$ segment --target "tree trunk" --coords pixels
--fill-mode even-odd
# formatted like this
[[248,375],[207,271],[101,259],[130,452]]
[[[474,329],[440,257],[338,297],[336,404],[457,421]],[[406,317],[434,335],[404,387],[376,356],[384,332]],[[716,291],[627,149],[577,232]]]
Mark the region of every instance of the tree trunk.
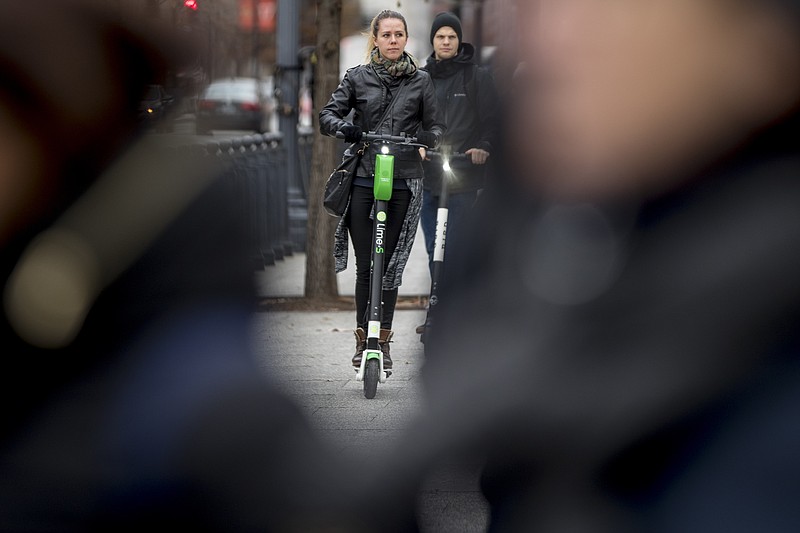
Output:
[[333,254],[334,231],[338,220],[328,215],[322,208],[322,196],[326,179],[338,162],[337,140],[320,134],[318,126],[318,114],[322,106],[327,102],[339,83],[339,46],[341,33],[340,28],[342,0],[317,0],[317,19],[318,29],[315,53],[313,102],[314,106],[313,120],[314,128],[311,169],[308,191],[308,204],[306,258],[305,298],[319,300],[334,300],[338,298],[338,291]]

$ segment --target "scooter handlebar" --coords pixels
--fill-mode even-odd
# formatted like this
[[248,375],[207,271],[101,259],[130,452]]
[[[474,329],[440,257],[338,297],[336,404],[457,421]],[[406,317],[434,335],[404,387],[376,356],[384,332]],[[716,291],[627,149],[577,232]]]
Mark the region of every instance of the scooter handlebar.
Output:
[[386,142],[398,144],[419,144],[416,137],[400,135],[376,134],[372,133],[363,133],[361,141],[374,142]]
[[[424,147],[424,145],[419,144],[416,137],[410,136],[400,135],[378,134],[365,132],[361,134],[360,142],[387,142],[397,144],[411,145]],[[335,134],[336,138],[344,139],[344,133],[338,130]]]
[[450,162],[459,162],[472,163],[472,159],[470,154],[463,153],[459,152],[450,154],[446,156],[440,152],[434,151],[428,151],[426,155],[431,161],[441,162],[446,159]]

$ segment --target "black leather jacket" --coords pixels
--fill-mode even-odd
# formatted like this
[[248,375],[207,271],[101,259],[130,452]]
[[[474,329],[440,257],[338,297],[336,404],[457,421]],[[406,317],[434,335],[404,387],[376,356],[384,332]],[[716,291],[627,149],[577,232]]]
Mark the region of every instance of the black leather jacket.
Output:
[[[391,104],[399,89],[399,85],[387,86],[370,65],[360,65],[347,70],[342,81],[320,113],[320,132],[333,137],[339,129],[349,122],[344,118],[353,110],[354,114],[352,122],[366,132],[415,135],[420,131],[430,131],[437,135],[437,142],[441,141],[445,128],[437,110],[437,104],[433,84],[428,74],[418,70],[407,79],[401,101],[396,102],[392,111],[382,125],[377,124],[386,106]],[[417,147],[403,146],[394,146],[391,151],[395,156],[395,178],[415,179],[424,177],[421,161]],[[373,144],[362,159],[357,175],[371,178],[374,173],[374,160],[379,147]]]

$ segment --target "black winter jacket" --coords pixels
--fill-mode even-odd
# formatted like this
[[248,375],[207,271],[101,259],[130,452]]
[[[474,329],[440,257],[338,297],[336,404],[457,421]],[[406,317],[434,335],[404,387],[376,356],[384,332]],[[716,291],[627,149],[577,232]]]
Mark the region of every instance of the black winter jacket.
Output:
[[[440,143],[444,132],[444,125],[438,113],[433,83],[426,72],[418,70],[407,79],[401,101],[395,103],[394,108],[382,125],[377,124],[386,106],[391,104],[399,89],[399,84],[389,86],[383,82],[371,65],[360,65],[347,70],[342,81],[320,113],[320,132],[333,137],[339,129],[348,123],[344,118],[354,109],[353,124],[360,126],[364,132],[386,133],[394,135],[406,134],[412,136],[423,130],[433,132]],[[423,171],[418,149],[411,146],[399,146],[392,149],[395,159],[395,178],[413,179],[423,178]],[[374,173],[374,161],[379,147],[373,144],[362,159],[357,175],[371,178]]]
[[[441,147],[462,153],[472,148],[480,148],[491,153],[496,142],[499,125],[499,97],[491,74],[485,67],[480,67],[473,62],[474,48],[470,43],[462,43],[458,54],[451,59],[437,61],[432,53],[423,69],[429,73],[434,82],[438,108],[447,129]],[[450,192],[476,190],[483,186],[486,165],[454,165],[454,173],[457,179],[449,184]],[[424,188],[437,194],[440,190],[442,170],[439,164],[426,161],[424,165],[426,178]]]

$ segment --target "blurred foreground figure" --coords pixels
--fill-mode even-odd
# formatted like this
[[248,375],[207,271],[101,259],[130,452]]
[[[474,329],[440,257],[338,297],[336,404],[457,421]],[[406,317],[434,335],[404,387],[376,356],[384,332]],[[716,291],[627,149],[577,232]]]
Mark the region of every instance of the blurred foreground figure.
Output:
[[800,531],[800,351],[800,46],[800,2],[717,0],[543,0],[520,3],[521,62],[506,132],[506,168],[487,191],[473,228],[476,243],[451,260],[462,272],[445,287],[441,327],[433,332],[425,376],[430,412],[411,436],[421,454],[447,455],[465,449],[486,459],[481,487],[491,506],[491,531],[582,532]]
[[312,438],[298,410],[268,384],[252,356],[249,327],[254,300],[252,272],[234,198],[214,162],[163,147],[136,132],[137,103],[149,83],[158,83],[182,58],[186,37],[149,25],[118,8],[110,13],[80,1],[50,0],[32,3],[0,1],[0,230],[3,308],[0,332],[3,360],[0,430],[0,531],[147,530],[179,527],[194,530],[315,531],[331,524],[326,510],[338,505],[329,491],[334,463]]

